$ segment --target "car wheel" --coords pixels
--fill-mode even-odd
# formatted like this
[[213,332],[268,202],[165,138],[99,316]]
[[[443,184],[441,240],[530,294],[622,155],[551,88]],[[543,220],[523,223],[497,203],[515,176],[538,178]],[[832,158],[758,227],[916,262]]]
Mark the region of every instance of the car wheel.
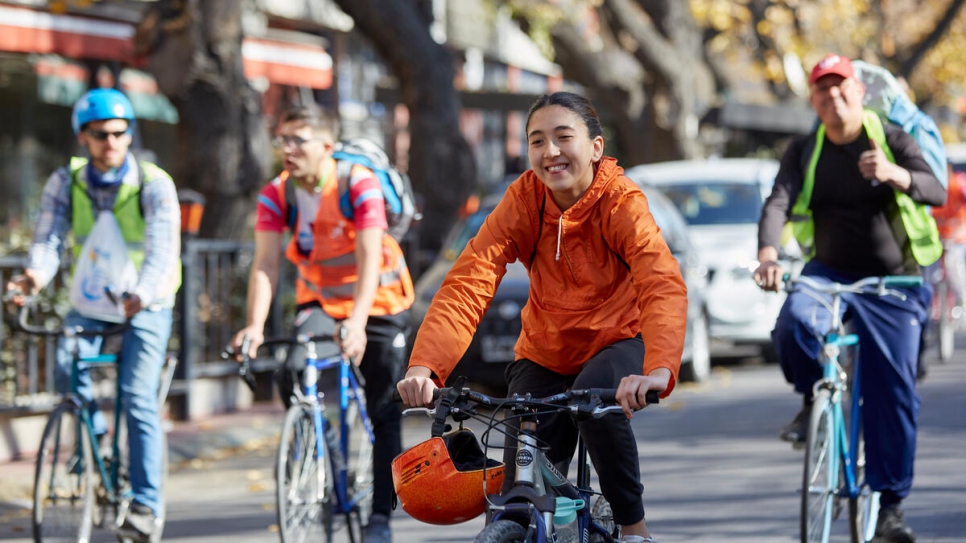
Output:
[[691,337],[691,360],[682,365],[680,372],[680,378],[684,381],[701,382],[705,381],[710,377],[711,369],[710,342],[710,332],[706,314],[702,311],[692,322]]

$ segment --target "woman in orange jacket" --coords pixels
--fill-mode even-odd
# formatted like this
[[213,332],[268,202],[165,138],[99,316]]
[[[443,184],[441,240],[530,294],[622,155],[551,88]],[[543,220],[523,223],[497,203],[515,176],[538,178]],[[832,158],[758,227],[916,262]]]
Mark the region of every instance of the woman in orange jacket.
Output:
[[521,260],[530,274],[529,300],[521,313],[522,331],[515,347],[516,361],[507,368],[508,392],[546,396],[571,388],[616,388],[625,414],[575,425],[568,415],[541,419],[540,438],[551,445],[550,460],[570,464],[579,431],[584,437],[604,495],[614,509],[614,521],[622,526],[623,542],[652,542],[645,523],[636,440],[629,421],[633,411],[646,406],[645,393],[654,389],[666,397],[674,387],[682,355],[687,313],[686,288],[678,265],[662,237],[642,192],[626,177],[614,158],[603,157],[602,127],[591,102],[573,93],[560,92],[540,97],[530,108],[527,123],[528,153],[532,168],[517,179],[453,266],[432,303],[416,337],[407,373],[397,387],[406,406],[431,405],[433,390],[446,379],[466,349],[510,262]]

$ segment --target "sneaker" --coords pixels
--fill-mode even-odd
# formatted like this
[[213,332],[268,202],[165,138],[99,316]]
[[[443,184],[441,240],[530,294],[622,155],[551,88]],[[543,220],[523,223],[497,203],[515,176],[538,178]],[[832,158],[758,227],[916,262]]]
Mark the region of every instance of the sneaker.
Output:
[[653,537],[646,537],[635,535],[626,535],[621,537],[619,541],[621,543],[657,543]]
[[877,540],[886,543],[915,543],[915,536],[913,532],[905,522],[903,517],[903,513],[898,506],[888,506],[880,510],[875,533]]
[[122,524],[118,529],[119,533],[124,536],[129,537],[136,541],[148,542],[157,528],[157,520],[152,510],[148,507],[142,504],[136,502],[132,502]]
[[392,539],[391,530],[389,526],[389,519],[386,515],[378,514],[372,514],[368,523],[363,532],[362,543],[391,543]]
[[789,442],[797,445],[804,444],[806,440],[807,428],[810,417],[811,405],[807,404],[801,409],[792,421],[781,430],[780,437],[783,441]]

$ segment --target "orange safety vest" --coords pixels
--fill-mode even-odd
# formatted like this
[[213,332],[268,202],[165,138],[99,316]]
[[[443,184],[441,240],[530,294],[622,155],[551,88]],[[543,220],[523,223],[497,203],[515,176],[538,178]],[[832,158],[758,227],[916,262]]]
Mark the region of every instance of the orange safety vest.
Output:
[[[287,245],[285,256],[298,268],[298,277],[296,281],[296,304],[302,304],[317,301],[328,315],[338,320],[347,318],[351,313],[354,301],[354,289],[358,277],[355,250],[356,229],[353,222],[345,218],[340,209],[338,182],[329,182],[323,187],[318,210],[313,226],[314,246],[308,256],[299,253],[295,231]],[[385,234],[382,239],[382,261],[379,274],[379,284],[373,304],[369,314],[373,316],[395,315],[411,307],[414,300],[413,282],[401,248],[390,235]],[[283,212],[287,214],[288,204],[285,200],[285,185],[288,181],[288,172],[282,172],[278,189]]]

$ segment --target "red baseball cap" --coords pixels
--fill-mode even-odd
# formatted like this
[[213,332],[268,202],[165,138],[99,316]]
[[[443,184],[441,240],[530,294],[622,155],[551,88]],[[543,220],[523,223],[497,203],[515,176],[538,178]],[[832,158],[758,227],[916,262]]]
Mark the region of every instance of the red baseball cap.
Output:
[[830,53],[823,59],[815,65],[811,72],[809,79],[809,84],[814,84],[819,78],[832,74],[839,75],[845,78],[853,77],[855,73],[851,61],[846,57]]

